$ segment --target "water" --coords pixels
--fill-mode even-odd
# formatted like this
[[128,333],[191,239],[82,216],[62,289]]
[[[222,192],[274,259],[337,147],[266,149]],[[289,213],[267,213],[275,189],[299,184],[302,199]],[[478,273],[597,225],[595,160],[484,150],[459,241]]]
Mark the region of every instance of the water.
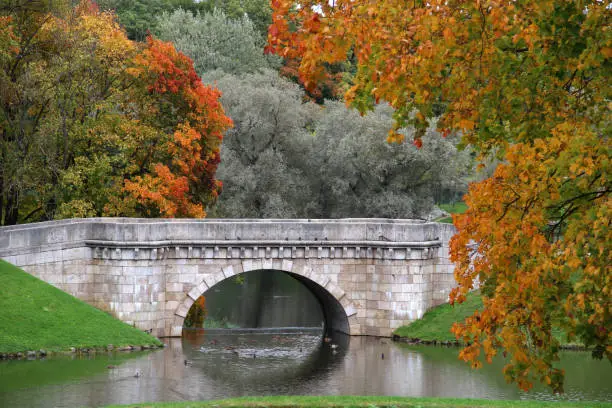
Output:
[[[272,332],[252,330],[232,332],[194,330],[186,331],[183,339],[167,339],[167,349],[149,352],[100,354],[86,358],[53,358],[41,361],[0,362],[0,407],[69,407],[181,400],[205,400],[250,395],[385,395],[547,400],[559,398],[540,386],[529,393],[518,392],[516,386],[506,384],[501,373],[502,360],[475,371],[457,359],[457,348],[419,347],[396,344],[387,339],[337,336],[330,342],[324,342],[321,333],[313,329],[295,330],[278,329]],[[612,365],[606,361],[595,361],[585,352],[567,352],[562,355],[562,363],[568,371],[565,399],[577,401],[584,400],[612,401]]]

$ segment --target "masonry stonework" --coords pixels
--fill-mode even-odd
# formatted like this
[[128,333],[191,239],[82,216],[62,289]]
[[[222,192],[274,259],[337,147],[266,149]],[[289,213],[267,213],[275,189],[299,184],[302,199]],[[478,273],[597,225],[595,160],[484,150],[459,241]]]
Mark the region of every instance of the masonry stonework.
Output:
[[427,309],[446,301],[454,284],[452,264],[448,261],[448,241],[454,230],[452,225],[410,220],[361,219],[321,220],[185,220],[95,218],[56,221],[0,228],[0,257],[33,275],[143,330],[152,329],[156,336],[180,336],[184,318],[195,300],[219,282],[239,274],[257,270],[273,270],[287,272],[309,288],[320,302],[329,328],[353,335],[390,336],[394,329],[421,317]]

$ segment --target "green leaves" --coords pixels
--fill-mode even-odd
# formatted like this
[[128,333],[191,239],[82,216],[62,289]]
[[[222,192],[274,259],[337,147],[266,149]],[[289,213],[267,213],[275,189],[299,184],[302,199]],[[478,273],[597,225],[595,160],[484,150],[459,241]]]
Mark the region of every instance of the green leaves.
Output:
[[[172,215],[203,215],[202,207],[215,199],[219,189],[214,177],[218,161],[218,148],[224,131],[230,122],[223,114],[217,91],[203,86],[189,58],[179,52],[170,44],[151,40],[146,48],[129,40],[111,13],[100,12],[92,2],[84,1],[77,6],[62,13],[26,13],[28,18],[22,18],[16,13],[0,16],[0,83],[4,83],[0,114],[0,224],[7,224],[57,218],[109,215],[138,215],[159,214],[159,207],[144,205],[123,188],[126,180],[147,179],[159,169],[165,169],[175,176],[177,188],[168,195],[182,201],[184,208],[201,208],[197,211],[175,211]],[[177,132],[188,128],[197,134],[186,139],[176,138]]]

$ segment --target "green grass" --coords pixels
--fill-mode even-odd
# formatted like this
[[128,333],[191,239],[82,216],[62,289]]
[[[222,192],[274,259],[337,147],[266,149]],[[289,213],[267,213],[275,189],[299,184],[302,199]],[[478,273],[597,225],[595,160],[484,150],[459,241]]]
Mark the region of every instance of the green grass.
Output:
[[443,210],[447,212],[452,214],[455,213],[464,213],[467,209],[467,205],[463,202],[455,202],[457,203],[449,204],[439,204],[438,207]]
[[[476,309],[481,309],[483,304],[479,292],[476,291],[468,294],[465,302],[461,304],[457,304],[453,306],[447,303],[433,308],[426,312],[422,318],[408,325],[400,327],[394,331],[394,335],[407,339],[421,340],[427,342],[454,342],[456,339],[450,330],[454,322],[462,322],[466,317],[471,316]],[[584,345],[578,341],[568,342],[567,337],[564,331],[558,328],[553,328],[552,334],[560,343],[564,347],[581,347]]]
[[582,402],[577,403],[559,402],[525,401],[506,401],[463,399],[437,398],[382,397],[374,396],[328,396],[322,397],[300,396],[280,396],[278,397],[250,397],[212,401],[190,402],[152,403],[137,404],[126,406],[113,406],[111,407],[168,408],[193,408],[232,407],[259,407],[284,408],[293,407],[297,408],[324,407],[345,408],[356,407],[379,408],[470,408],[474,407],[525,408],[537,408],[541,407],[560,408],[579,408],[612,407],[612,403]]
[[[451,204],[439,204],[438,207],[443,210],[451,214],[459,214],[464,213],[467,209],[467,205],[463,202],[458,202]],[[452,223],[452,217],[446,217],[436,220],[437,222],[446,223]]]
[[138,345],[161,345],[159,340],[118,320],[111,316],[38,279],[5,261],[0,260],[0,287],[2,291],[0,298],[0,353],[12,353],[43,349],[51,352],[66,350],[72,347],[79,348],[99,348],[111,344],[115,346]]
[[467,317],[473,314],[475,310],[482,307],[482,301],[478,292],[469,293],[464,303],[453,306],[445,304],[433,308],[424,314],[422,318],[406,326],[402,326],[395,330],[394,334],[403,337],[411,339],[417,339],[425,341],[436,341],[440,342],[455,341],[455,337],[450,331],[453,323],[462,321]]

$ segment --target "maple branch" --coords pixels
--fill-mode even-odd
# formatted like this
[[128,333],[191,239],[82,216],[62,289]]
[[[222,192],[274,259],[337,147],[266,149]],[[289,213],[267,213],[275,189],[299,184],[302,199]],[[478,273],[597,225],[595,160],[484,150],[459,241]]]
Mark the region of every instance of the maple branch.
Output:
[[504,208],[503,212],[496,220],[496,222],[498,222],[502,220],[506,215],[509,210],[513,204],[515,204],[520,198],[520,197],[517,193],[517,197],[513,200],[511,202],[507,203],[504,204]]
[[556,205],[552,205],[547,207],[547,209],[555,210],[559,210],[567,205],[572,203],[580,199],[585,198],[591,196],[595,196],[587,201],[592,201],[602,197],[610,192],[609,188],[604,188],[606,189],[596,191],[586,192],[570,198]]
[[534,196],[530,198],[527,203],[523,209],[520,219],[522,221],[524,217],[527,213],[530,208],[533,207],[533,206],[537,200],[538,199],[537,196]]
[[571,87],[571,85],[578,71],[578,69],[575,69],[571,76],[565,84],[563,85],[563,89],[564,89],[569,92]]

